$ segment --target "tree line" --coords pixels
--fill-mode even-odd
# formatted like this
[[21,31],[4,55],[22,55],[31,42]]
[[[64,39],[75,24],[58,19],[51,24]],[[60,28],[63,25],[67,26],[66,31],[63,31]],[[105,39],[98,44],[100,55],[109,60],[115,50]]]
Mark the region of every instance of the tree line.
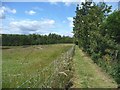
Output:
[[73,31],[74,35],[74,41],[81,49],[92,57],[93,61],[103,68],[108,74],[112,75],[115,80],[120,84],[120,11],[115,10],[117,11],[111,12],[111,10],[112,6],[105,5],[107,4],[103,2],[101,2],[97,4],[93,2],[86,2],[81,4],[81,8],[79,5],[77,5],[76,10],[76,16],[72,19],[74,19],[73,23],[74,23]]
[[2,34],[2,46],[14,46],[29,45],[39,45],[50,44],[65,43],[73,43],[73,38],[68,36],[63,36],[55,34],[51,34],[51,32],[49,35],[45,35],[33,34],[26,35],[12,34]]

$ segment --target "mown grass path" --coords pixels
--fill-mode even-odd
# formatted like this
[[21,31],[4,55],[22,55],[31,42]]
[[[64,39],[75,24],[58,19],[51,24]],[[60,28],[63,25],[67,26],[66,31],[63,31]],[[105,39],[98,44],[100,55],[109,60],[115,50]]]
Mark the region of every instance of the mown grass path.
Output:
[[73,82],[74,80],[73,85],[74,85],[73,88],[116,88],[117,86],[117,85],[114,80],[103,71],[102,72],[101,68],[96,65],[91,59],[76,46],[75,49],[75,54],[73,58],[74,67],[75,73],[74,72]]

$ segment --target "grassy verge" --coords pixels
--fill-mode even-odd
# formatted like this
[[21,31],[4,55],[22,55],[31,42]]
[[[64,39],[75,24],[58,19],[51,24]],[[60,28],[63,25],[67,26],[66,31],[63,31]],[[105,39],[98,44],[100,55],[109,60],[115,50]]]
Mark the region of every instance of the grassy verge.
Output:
[[73,60],[75,72],[73,80],[74,82],[73,87],[76,88],[116,88],[117,86],[116,82],[109,76],[104,72],[94,63],[93,62],[90,58],[91,57],[89,57],[85,54],[76,46],[75,55],[73,58]]
[[13,46],[5,48],[4,46],[4,49],[2,51],[3,55],[2,53],[2,87],[5,88],[15,88],[20,85],[24,82],[32,77],[38,73],[38,71],[40,71],[61,55],[63,53],[67,51],[71,48],[72,45],[70,44],[57,44],[55,45],[46,45],[30,46],[25,47],[19,46]]

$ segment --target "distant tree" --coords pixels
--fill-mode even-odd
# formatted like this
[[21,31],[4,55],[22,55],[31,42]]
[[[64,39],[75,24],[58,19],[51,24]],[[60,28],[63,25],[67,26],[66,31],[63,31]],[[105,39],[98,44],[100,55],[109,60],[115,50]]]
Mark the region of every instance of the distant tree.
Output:
[[46,44],[50,44],[65,43],[72,43],[73,41],[73,39],[71,37],[67,36],[62,36],[55,34],[50,33],[49,35],[43,35],[35,34],[25,35],[11,34],[2,34],[2,45],[5,46],[13,46],[28,45],[39,45],[42,44],[40,45]]

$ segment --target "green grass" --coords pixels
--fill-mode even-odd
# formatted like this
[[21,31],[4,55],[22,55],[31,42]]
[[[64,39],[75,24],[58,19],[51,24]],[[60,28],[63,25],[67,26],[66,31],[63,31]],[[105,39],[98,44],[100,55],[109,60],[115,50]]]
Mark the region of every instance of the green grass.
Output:
[[2,81],[1,83],[2,79],[2,50],[0,48],[0,90],[2,87]]
[[3,48],[2,53],[2,87],[5,88],[14,88],[20,85],[27,80],[32,77],[35,76],[39,69],[39,71],[40,71],[47,66],[53,61],[57,59],[57,58],[61,56],[61,54],[66,52],[67,51],[71,48],[72,44],[56,44],[54,45],[40,45],[24,47],[20,46],[9,46]]
[[117,85],[113,79],[104,72],[94,63],[93,62],[90,58],[89,56],[88,56],[84,53],[76,46],[75,55],[73,58],[74,68],[75,71],[73,80],[74,82],[74,86],[72,87],[79,88],[116,88],[117,86]]

